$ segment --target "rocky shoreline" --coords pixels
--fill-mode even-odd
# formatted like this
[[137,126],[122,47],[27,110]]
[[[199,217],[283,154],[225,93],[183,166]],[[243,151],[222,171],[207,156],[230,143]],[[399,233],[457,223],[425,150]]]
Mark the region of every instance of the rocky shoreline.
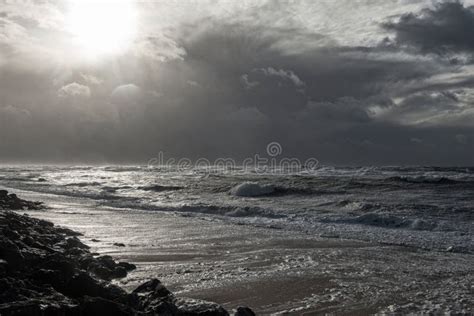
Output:
[[[81,234],[65,228],[55,226],[50,222],[15,213],[11,210],[41,209],[43,203],[26,201],[4,190],[0,191],[0,315],[190,315],[206,315],[212,316],[229,315],[228,311],[218,304],[199,300],[177,297],[172,293],[157,279],[152,279],[139,286],[130,293],[111,283],[112,279],[125,277],[129,271],[135,269],[135,265],[124,262],[116,262],[110,257],[91,253],[88,246],[82,243],[78,238]],[[256,315],[247,307],[239,307],[233,315]]]

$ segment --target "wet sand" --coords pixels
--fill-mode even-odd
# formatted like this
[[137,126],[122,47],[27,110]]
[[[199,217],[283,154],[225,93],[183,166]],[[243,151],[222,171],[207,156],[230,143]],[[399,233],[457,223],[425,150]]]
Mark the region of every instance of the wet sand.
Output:
[[[172,291],[181,295],[215,301],[230,309],[240,305],[248,305],[259,314],[284,314],[309,315],[330,313],[350,315],[364,315],[382,311],[427,312],[435,310],[472,312],[473,255],[431,251],[331,238],[323,238],[302,233],[256,227],[227,224],[206,217],[177,215],[173,213],[100,208],[89,201],[34,193],[20,192],[25,198],[45,201],[52,208],[45,211],[30,211],[30,215],[82,232],[82,240],[92,247],[92,251],[111,255],[118,260],[125,260],[136,264],[138,268],[124,280],[116,281],[129,290],[150,277],[157,277]],[[124,243],[124,248],[116,243]]]

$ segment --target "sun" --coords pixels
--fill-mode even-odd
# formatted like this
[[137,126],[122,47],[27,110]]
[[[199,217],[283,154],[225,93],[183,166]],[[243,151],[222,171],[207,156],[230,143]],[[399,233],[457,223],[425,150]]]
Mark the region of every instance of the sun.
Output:
[[133,0],[98,0],[94,1],[90,0],[71,0],[67,20],[67,25],[68,31],[72,34],[73,40],[86,55],[95,56],[107,54],[117,54],[127,49],[133,41],[137,27],[136,11],[134,5]]

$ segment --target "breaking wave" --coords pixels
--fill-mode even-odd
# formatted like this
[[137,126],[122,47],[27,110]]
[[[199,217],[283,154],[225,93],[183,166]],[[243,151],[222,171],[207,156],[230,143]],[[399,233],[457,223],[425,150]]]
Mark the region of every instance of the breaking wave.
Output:
[[256,197],[270,195],[274,193],[275,192],[275,188],[271,185],[264,185],[256,183],[249,182],[245,182],[236,186],[230,190],[230,194],[235,196],[242,197]]
[[452,179],[445,177],[426,177],[422,176],[414,177],[410,177],[394,176],[396,177],[391,177],[387,179],[387,181],[392,182],[399,182],[417,184],[437,184],[441,185],[458,184],[463,184],[472,183],[469,181],[465,181]]
[[287,187],[269,184],[261,184],[253,182],[245,182],[230,189],[229,193],[234,196],[241,197],[250,197],[273,196],[298,195],[307,195],[316,194],[320,192],[320,191],[309,189],[311,188],[293,187]]

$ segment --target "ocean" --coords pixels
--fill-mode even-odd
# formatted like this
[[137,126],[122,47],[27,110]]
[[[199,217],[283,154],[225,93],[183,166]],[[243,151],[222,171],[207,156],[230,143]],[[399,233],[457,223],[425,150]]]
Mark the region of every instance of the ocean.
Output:
[[269,227],[291,231],[295,230],[318,235],[410,246],[428,249],[448,250],[473,253],[474,189],[474,168],[410,167],[378,167],[350,168],[322,167],[311,173],[305,172],[292,173],[279,170],[259,171],[234,168],[230,170],[216,169],[179,169],[174,167],[122,166],[110,166],[94,167],[86,166],[52,167],[25,166],[23,167],[0,167],[0,184],[12,188],[94,200],[98,205],[158,212],[174,212],[189,216],[208,217],[237,224]]
[[129,289],[152,277],[159,277],[174,293],[218,302],[231,309],[239,305],[250,305],[259,315],[331,313],[353,315],[402,313],[471,313],[473,274],[474,168],[408,167],[320,167],[312,171],[264,170],[233,168],[196,168],[188,169],[166,166],[4,166],[0,168],[0,186],[24,198],[46,201],[47,210],[26,212],[82,232],[82,239],[95,251],[137,264],[138,269],[125,279],[116,282]]

